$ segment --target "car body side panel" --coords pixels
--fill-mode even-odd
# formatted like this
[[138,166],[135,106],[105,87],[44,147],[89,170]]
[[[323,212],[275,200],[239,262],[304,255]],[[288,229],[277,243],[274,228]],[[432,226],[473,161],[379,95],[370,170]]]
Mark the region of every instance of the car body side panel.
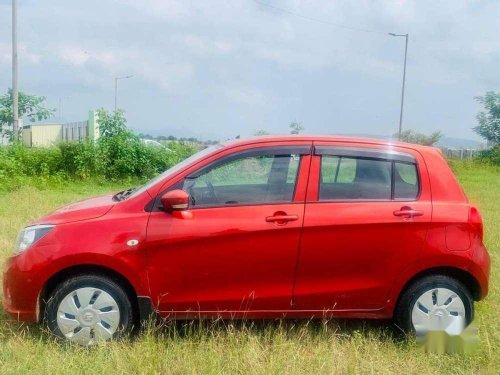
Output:
[[[438,151],[428,147],[369,139],[298,135],[233,141],[163,179],[159,179],[149,188],[123,202],[113,202],[110,196],[95,198],[74,204],[36,221],[40,224],[56,224],[55,228],[26,251],[7,260],[3,286],[4,293],[3,302],[8,313],[21,320],[36,321],[40,293],[47,280],[58,272],[73,266],[94,265],[108,268],[124,276],[140,296],[151,297],[152,302],[161,300],[162,294],[154,280],[168,276],[166,282],[188,287],[177,308],[182,308],[182,301],[193,302],[189,294],[199,286],[206,287],[206,278],[212,273],[217,273],[219,285],[242,272],[256,280],[262,300],[260,305],[233,305],[224,311],[214,311],[207,305],[207,311],[186,311],[174,317],[193,317],[262,318],[335,316],[370,318],[387,318],[392,316],[395,304],[404,285],[418,273],[430,268],[448,266],[469,272],[480,283],[482,299],[487,295],[490,261],[478,229],[468,223],[470,205],[455,177]],[[216,212],[190,210],[168,218],[164,212],[149,212],[150,203],[160,192],[177,183],[185,175],[225,155],[255,147],[294,145],[310,145],[314,143],[320,145],[338,145],[344,147],[361,147],[408,152],[418,159],[422,188],[418,202],[330,202],[319,208],[318,195],[319,157],[303,156],[294,202],[284,207],[288,212],[296,209],[301,220],[279,229],[263,226],[259,218],[273,213],[273,206],[261,206],[245,212],[246,207],[234,207],[235,214],[229,218]],[[154,247],[146,248],[147,226],[149,218],[157,219],[157,236],[163,231],[171,236],[155,239],[174,245],[170,258],[162,254],[156,259],[147,259],[146,252],[160,250]],[[416,205],[425,215],[409,222],[398,222],[389,217],[392,210],[400,208],[403,204]],[[168,233],[169,222],[175,220],[184,221],[178,232]],[[295,305],[291,309],[283,292],[294,279],[295,286],[287,291]],[[203,225],[199,228],[188,219],[194,214],[203,216]],[[309,204],[315,213],[305,217],[305,229],[301,228],[301,221]],[[211,251],[200,255],[199,248],[208,243],[212,244]],[[303,247],[293,249],[293,244],[301,238]],[[227,294],[209,296],[213,301],[220,297],[227,299]],[[139,244],[130,246],[126,243],[133,238]],[[275,235],[271,243],[268,236],[274,229]],[[233,246],[238,237],[243,247]],[[197,260],[196,271],[192,266],[191,258]],[[366,228],[366,236],[360,236],[361,228]],[[219,222],[226,222],[223,229],[217,228]],[[408,232],[410,225],[417,230]],[[244,216],[250,212],[254,217]]]
[[[305,155],[301,158],[293,202],[254,204],[236,206],[195,208],[182,212],[152,212],[148,225],[147,240],[148,267],[153,305],[164,315],[174,314],[180,316],[229,313],[233,315],[237,313],[264,310],[285,311],[290,308],[294,274],[304,212],[304,202],[308,178],[310,155]],[[296,220],[281,224],[267,222],[266,218],[279,213],[296,216]],[[203,167],[215,159],[208,158],[194,169],[190,168],[178,177],[181,178]],[[256,144],[251,147],[256,149],[280,144]],[[310,149],[313,143],[298,143]],[[289,142],[288,146],[295,146],[298,142]],[[168,185],[176,184],[175,180]]]
[[[303,215],[303,203],[274,205],[261,205],[246,207],[211,208],[194,210],[188,213],[177,213],[173,215],[162,212],[152,212],[148,230],[148,269],[151,287],[153,305],[163,312],[202,311],[226,311],[274,309],[285,310],[290,307],[293,278]],[[298,220],[281,225],[266,222],[265,218],[278,211],[282,211],[290,215],[296,215]]]
[[425,153],[425,160],[429,173],[430,183],[432,191],[433,213],[425,245],[422,249],[419,261],[402,270],[394,284],[386,307],[388,314],[392,316],[397,300],[405,285],[413,278],[420,273],[430,269],[448,268],[460,270],[469,273],[479,284],[481,294],[480,298],[484,298],[488,291],[488,280],[490,265],[490,258],[475,228],[468,223],[471,206],[456,179],[445,160],[437,150],[427,149]]
[[[129,213],[125,215],[118,210],[114,212],[109,212],[105,218],[57,225],[55,228],[26,251],[9,259],[6,268],[4,276],[4,305],[14,315],[18,312],[29,316],[29,321],[37,318],[35,313],[38,299],[43,287],[52,276],[65,269],[76,266],[98,266],[107,268],[120,274],[130,282],[138,295],[150,295],[145,263],[144,242],[146,231],[146,225],[149,213],[144,212],[133,215]],[[127,242],[133,238],[139,241],[137,246],[128,246]]]
[[[417,159],[421,183],[420,195],[417,201],[331,201],[317,202],[320,167],[320,156],[314,156],[312,162],[299,260],[294,291],[294,308],[298,310],[308,309],[323,310],[371,310],[383,309],[389,297],[392,284],[401,270],[418,261],[425,243],[427,231],[431,220],[432,210],[430,186],[426,167],[422,156],[413,149],[393,147],[389,150],[403,151],[412,155]],[[409,206],[422,212],[422,216],[406,219],[394,216],[393,212],[399,209],[403,206]],[[315,142],[315,145],[366,147],[361,144],[357,145],[338,143]]]
[[434,203],[441,202],[454,202],[465,203],[468,201],[466,196],[456,177],[453,173],[439,150],[435,148],[426,147],[422,149],[425,151],[425,161],[428,168],[429,177],[431,182],[431,186]]

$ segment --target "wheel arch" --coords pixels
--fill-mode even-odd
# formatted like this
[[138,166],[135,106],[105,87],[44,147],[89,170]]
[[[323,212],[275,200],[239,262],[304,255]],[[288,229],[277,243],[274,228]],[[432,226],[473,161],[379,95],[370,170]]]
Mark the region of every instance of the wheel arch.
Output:
[[423,270],[417,273],[407,280],[399,291],[395,305],[398,306],[401,297],[406,290],[414,283],[419,280],[429,276],[441,275],[451,277],[462,283],[470,292],[475,301],[480,301],[482,293],[480,284],[476,278],[470,273],[465,270],[459,268],[447,266],[441,266],[439,267],[434,267]]
[[111,268],[105,266],[93,264],[81,264],[64,268],[53,274],[44,284],[40,292],[38,304],[38,314],[37,312],[38,321],[42,320],[44,315],[46,304],[52,293],[56,289],[58,285],[72,277],[79,275],[96,275],[106,277],[112,280],[122,287],[129,299],[133,309],[133,313],[134,323],[139,321],[140,315],[140,309],[138,301],[138,295],[136,290],[130,281],[121,273]]

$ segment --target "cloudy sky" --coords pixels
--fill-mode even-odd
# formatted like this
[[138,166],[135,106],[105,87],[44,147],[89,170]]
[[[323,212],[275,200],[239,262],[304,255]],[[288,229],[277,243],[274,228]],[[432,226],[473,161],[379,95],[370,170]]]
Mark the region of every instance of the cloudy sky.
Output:
[[[118,105],[126,110],[129,125],[134,129],[145,133],[222,139],[250,135],[260,128],[276,134],[287,132],[290,121],[301,121],[308,133],[340,133],[390,135],[398,128],[404,45],[404,38],[388,37],[387,32],[410,33],[404,127],[426,132],[441,130],[448,136],[478,139],[471,129],[475,124],[475,115],[480,108],[472,98],[489,90],[500,90],[500,39],[499,34],[500,0],[397,1],[352,0],[334,1],[306,0],[87,0],[83,1],[51,0],[19,0],[20,86],[22,91],[46,96],[49,105],[58,109],[61,101],[63,118],[68,121],[85,119],[89,109],[101,107],[112,109],[114,100],[114,75],[130,75],[134,77],[119,82]],[[0,91],[4,93],[11,84],[11,0],[0,0]]]

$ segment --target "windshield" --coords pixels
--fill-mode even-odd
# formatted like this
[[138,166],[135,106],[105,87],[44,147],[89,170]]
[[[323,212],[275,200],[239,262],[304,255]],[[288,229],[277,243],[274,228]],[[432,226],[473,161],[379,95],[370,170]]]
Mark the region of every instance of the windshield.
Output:
[[188,165],[197,160],[203,159],[207,155],[211,153],[215,150],[223,147],[220,143],[206,148],[194,154],[180,162],[174,165],[170,168],[152,179],[145,184],[129,192],[126,197],[127,198],[140,194],[154,185],[158,182],[170,175],[172,175],[176,173],[184,168]]

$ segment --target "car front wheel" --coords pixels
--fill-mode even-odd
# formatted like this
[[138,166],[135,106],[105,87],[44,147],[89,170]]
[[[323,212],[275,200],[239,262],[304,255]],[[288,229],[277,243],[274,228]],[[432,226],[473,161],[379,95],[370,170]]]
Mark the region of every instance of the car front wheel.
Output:
[[459,334],[472,322],[474,312],[473,299],[469,290],[462,283],[455,279],[444,275],[434,275],[418,280],[403,292],[395,312],[395,316],[396,324],[406,332],[412,332],[419,336],[425,335],[428,331],[445,331],[449,334]]
[[132,308],[129,298],[122,288],[112,280],[105,277],[94,275],[80,275],[65,281],[56,288],[47,302],[45,312],[45,320],[50,330],[57,336],[70,342],[82,345],[91,345],[98,341],[105,341],[113,339],[130,330],[132,326]]

